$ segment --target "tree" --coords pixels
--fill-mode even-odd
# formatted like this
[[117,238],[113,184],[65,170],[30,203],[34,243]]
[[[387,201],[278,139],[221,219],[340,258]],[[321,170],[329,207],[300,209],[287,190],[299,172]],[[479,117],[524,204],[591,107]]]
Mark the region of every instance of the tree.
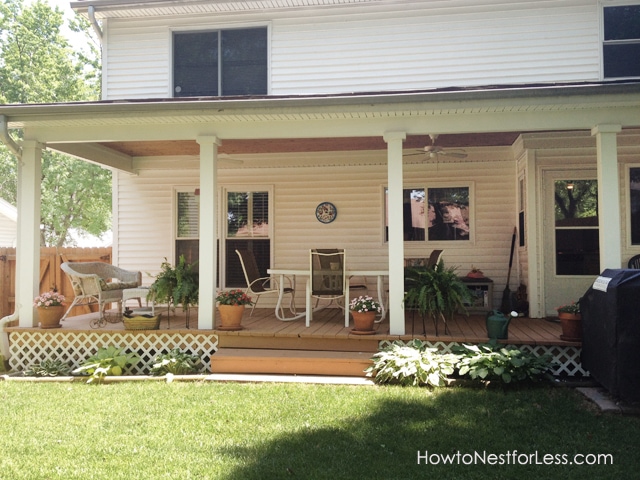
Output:
[[[78,16],[69,26],[72,30],[85,32],[88,40],[86,50],[73,50],[61,32],[64,21],[63,13],[40,0],[26,7],[22,0],[5,0],[0,6],[0,103],[52,103],[98,99],[100,95],[99,49],[88,23]],[[42,161],[42,244],[61,246],[70,242],[69,229],[79,229],[98,236],[110,228],[111,200],[111,172],[100,167],[65,155],[45,150]],[[4,145],[0,145],[0,196],[15,205],[17,196],[17,160]]]

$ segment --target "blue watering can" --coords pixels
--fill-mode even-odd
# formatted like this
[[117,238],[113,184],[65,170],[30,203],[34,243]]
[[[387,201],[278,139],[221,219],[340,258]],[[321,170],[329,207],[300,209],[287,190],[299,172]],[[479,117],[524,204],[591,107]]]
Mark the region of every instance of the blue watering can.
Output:
[[487,335],[490,339],[508,339],[508,328],[511,318],[506,316],[505,314],[498,310],[492,310],[487,313],[486,321]]

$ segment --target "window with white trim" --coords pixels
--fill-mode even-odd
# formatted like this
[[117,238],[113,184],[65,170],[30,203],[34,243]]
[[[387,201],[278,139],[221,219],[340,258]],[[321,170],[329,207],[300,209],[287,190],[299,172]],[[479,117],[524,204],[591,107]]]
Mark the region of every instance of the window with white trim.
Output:
[[[446,185],[440,186],[436,185],[418,188],[403,189],[403,230],[405,242],[429,242],[470,241],[472,229],[471,199],[473,195],[472,183],[465,183],[460,185],[450,186]],[[388,220],[390,213],[388,209],[388,191],[385,187],[385,242],[388,241]]]
[[197,261],[199,257],[199,198],[193,187],[188,190],[177,190],[175,199],[176,203],[176,222],[175,245],[175,255],[176,263],[182,254],[188,263],[192,263]]
[[640,4],[630,4],[628,5],[607,6],[603,7],[604,27],[603,60],[604,78],[615,78],[640,77]]
[[175,97],[257,95],[266,95],[268,87],[268,40],[266,27],[234,29],[197,32],[175,32],[173,36],[173,88]]
[[226,191],[227,221],[225,235],[225,243],[226,287],[246,287],[246,283],[239,259],[235,251],[237,249],[249,250],[253,252],[261,276],[268,276],[267,271],[270,266],[271,257],[270,200],[270,194],[268,190],[255,189],[231,190]]

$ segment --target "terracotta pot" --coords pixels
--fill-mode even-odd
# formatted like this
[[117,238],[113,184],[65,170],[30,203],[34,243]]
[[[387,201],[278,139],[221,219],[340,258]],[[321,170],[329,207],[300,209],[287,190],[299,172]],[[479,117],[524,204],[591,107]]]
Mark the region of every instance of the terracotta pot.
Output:
[[562,329],[561,339],[567,341],[582,341],[582,320],[580,314],[575,314],[562,312],[558,314],[560,320]]
[[354,329],[357,331],[364,331],[368,332],[374,330],[374,323],[376,315],[376,311],[366,312],[359,312],[351,311],[354,321]]
[[53,328],[61,328],[60,320],[64,314],[65,310],[65,306],[64,305],[60,306],[38,307],[37,306],[37,310],[40,324],[40,328],[46,329]]
[[242,330],[241,322],[245,307],[244,305],[223,305],[218,305],[219,317],[219,323],[218,330]]

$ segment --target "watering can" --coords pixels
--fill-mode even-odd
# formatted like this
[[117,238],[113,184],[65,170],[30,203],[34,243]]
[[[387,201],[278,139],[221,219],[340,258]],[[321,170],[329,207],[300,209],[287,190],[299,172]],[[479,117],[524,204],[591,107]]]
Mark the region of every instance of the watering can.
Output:
[[508,328],[511,318],[506,316],[505,314],[498,310],[492,310],[487,313],[486,321],[487,333],[489,339],[504,339],[508,338]]

